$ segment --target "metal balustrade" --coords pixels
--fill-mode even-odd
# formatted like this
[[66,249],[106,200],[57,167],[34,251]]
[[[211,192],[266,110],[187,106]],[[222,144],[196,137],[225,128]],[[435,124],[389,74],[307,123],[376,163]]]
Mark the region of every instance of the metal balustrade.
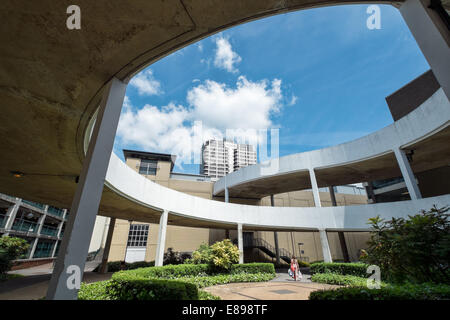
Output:
[[42,204],[35,202],[27,200],[22,199],[22,202],[34,207],[38,208],[39,209],[44,210],[45,208],[46,207]]
[[52,227],[44,225],[41,230],[41,234],[51,236],[57,236],[57,232],[58,232],[57,228]]
[[47,214],[48,213],[55,216],[62,217],[64,212],[63,210],[52,206],[49,206],[47,210]]
[[28,232],[33,233],[37,233],[38,227],[37,223],[36,223],[22,219],[16,219],[13,224],[12,228],[10,229],[17,231]]

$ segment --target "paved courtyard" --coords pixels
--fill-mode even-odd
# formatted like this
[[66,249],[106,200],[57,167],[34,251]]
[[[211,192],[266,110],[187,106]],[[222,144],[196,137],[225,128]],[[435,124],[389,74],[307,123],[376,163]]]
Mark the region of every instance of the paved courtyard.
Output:
[[310,275],[304,274],[302,280],[296,282],[285,273],[283,272],[277,272],[277,277],[268,282],[248,283],[233,283],[205,288],[204,290],[212,294],[220,297],[224,300],[308,300],[309,294],[314,291],[324,289],[337,288],[338,286],[311,282]]

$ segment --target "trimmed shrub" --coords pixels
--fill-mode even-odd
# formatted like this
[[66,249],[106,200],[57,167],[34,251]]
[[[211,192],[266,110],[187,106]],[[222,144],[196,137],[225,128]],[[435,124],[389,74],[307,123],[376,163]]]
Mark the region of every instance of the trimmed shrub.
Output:
[[309,298],[311,300],[446,300],[450,299],[450,286],[443,284],[440,285],[429,283],[419,285],[415,284],[408,284],[400,286],[389,285],[378,289],[369,289],[366,287],[346,287],[330,290],[322,290],[311,292]]
[[370,265],[363,263],[330,263],[319,262],[311,264],[310,269],[312,274],[323,273],[333,273],[343,275],[351,275],[359,277],[366,278],[370,275],[366,273],[368,266]]
[[273,264],[271,263],[249,263],[245,264],[235,264],[231,266],[231,272],[232,274],[243,273],[252,273],[250,274],[263,273],[274,274],[275,276],[275,269]]
[[87,284],[85,283],[81,283],[81,285],[80,289],[78,293],[78,299],[81,300],[111,300],[111,299],[106,290],[107,285],[110,283],[110,279],[106,281],[101,281]]
[[206,264],[210,265],[211,269],[216,269],[217,272],[229,271],[232,265],[239,262],[239,249],[228,239],[224,239],[223,241],[217,242],[210,246],[206,244],[200,245],[199,249],[193,252],[192,259],[188,259],[184,262],[187,264]]
[[195,284],[174,280],[150,279],[126,272],[119,272],[114,274],[110,282],[106,286],[106,292],[108,296],[115,300],[198,300],[198,290]]
[[317,273],[311,276],[311,281],[321,283],[331,284],[336,285],[353,286],[357,286],[361,287],[366,286],[367,282],[367,278],[364,278],[351,275],[345,275],[330,273]]
[[125,271],[117,272],[122,273],[132,274],[140,277],[149,278],[175,278],[187,276],[191,276],[206,275],[211,273],[209,265],[203,264],[196,265],[192,264],[184,264],[180,265],[170,265],[158,267],[151,267]]
[[[155,262],[153,261],[148,262],[144,261],[139,261],[137,262],[129,263],[125,263],[125,269],[123,270],[131,270],[140,268],[151,267],[155,265]],[[123,261],[111,261],[113,262],[108,262],[108,272],[117,272],[122,270]],[[100,268],[100,265],[95,268],[93,272],[98,272]]]

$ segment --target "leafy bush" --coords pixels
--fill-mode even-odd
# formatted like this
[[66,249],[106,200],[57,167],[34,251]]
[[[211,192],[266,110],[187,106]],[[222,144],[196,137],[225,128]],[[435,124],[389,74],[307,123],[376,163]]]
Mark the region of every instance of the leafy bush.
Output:
[[197,285],[181,281],[161,279],[151,279],[140,277],[130,273],[124,272],[119,272],[114,274],[113,275],[111,281],[106,286],[106,294],[114,300],[198,300],[198,290]]
[[245,264],[235,264],[231,266],[231,272],[232,274],[243,273],[254,273],[252,274],[261,273],[266,273],[275,275],[275,269],[273,264],[271,263],[249,263]]
[[364,261],[379,266],[383,276],[390,281],[398,283],[407,282],[424,283],[422,282],[450,283],[450,225],[448,207],[440,208],[433,207],[428,211],[424,211],[408,218],[393,218],[389,222],[377,217],[368,220],[373,229]]
[[28,251],[29,245],[26,240],[20,238],[14,237],[4,236],[0,238],[0,274],[3,274],[10,270],[12,265],[12,261],[18,258],[24,254]]
[[239,251],[238,247],[233,244],[230,239],[225,239],[222,241],[214,243],[211,247],[212,257],[213,257],[212,262],[213,266],[219,269],[226,270],[230,270],[232,265],[239,262]]
[[163,263],[165,265],[170,264],[174,265],[176,264],[180,264],[184,263],[185,260],[190,258],[190,255],[185,253],[183,254],[180,253],[175,251],[174,252],[172,248],[168,248],[168,251],[164,254]]
[[211,294],[211,293],[201,290],[198,291],[199,300],[221,300],[221,298],[217,296]]
[[210,247],[206,244],[201,244],[199,248],[193,252],[192,257],[191,259],[187,259],[184,263],[189,264],[209,264],[212,260],[212,251]]
[[450,285],[425,283],[420,285],[416,284],[392,285],[383,286],[379,289],[369,289],[365,287],[346,287],[330,290],[322,290],[311,292],[309,298],[311,300],[445,300],[450,299]]
[[351,275],[345,275],[330,273],[317,273],[311,276],[311,281],[321,283],[331,284],[336,285],[353,286],[357,286],[361,287],[366,286],[367,282],[367,278],[360,277]]
[[311,264],[310,269],[312,274],[323,273],[333,273],[343,275],[351,275],[366,278],[370,275],[366,273],[366,272],[369,265],[362,263],[333,263],[318,262]]
[[210,265],[211,269],[217,269],[217,272],[225,271],[230,270],[231,266],[239,262],[239,249],[228,239],[224,239],[223,241],[217,242],[210,246],[203,244],[200,246],[198,250],[194,251],[192,255],[192,259],[188,259],[184,262],[187,264],[206,264]]
[[106,293],[106,288],[109,283],[110,283],[110,279],[106,281],[101,281],[87,284],[85,283],[81,283],[81,285],[80,289],[78,293],[78,299],[81,300],[111,300],[111,298],[107,292]]
[[117,272],[119,273],[123,273],[135,275],[140,277],[149,278],[159,278],[172,279],[185,276],[189,276],[206,275],[210,273],[210,269],[208,265],[204,264],[198,265],[193,265],[184,264],[180,265],[171,265],[155,267],[141,268],[132,270]]

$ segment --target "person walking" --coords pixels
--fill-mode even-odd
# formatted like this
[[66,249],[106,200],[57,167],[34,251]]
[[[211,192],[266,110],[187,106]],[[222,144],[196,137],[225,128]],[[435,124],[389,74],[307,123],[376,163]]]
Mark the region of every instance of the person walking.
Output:
[[292,271],[295,282],[299,277],[300,272],[299,269],[299,265],[297,260],[294,255],[293,257],[292,255],[291,261],[291,265],[290,270]]

